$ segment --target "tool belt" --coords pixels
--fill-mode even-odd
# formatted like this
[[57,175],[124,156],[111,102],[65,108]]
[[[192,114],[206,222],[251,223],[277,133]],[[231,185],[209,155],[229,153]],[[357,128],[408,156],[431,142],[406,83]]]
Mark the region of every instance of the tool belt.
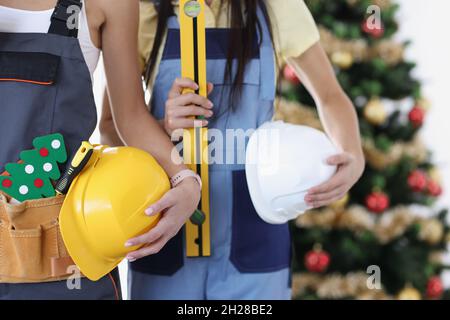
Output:
[[32,283],[57,281],[66,279],[78,272],[65,247],[60,232],[58,219],[60,210],[64,200],[64,196],[28,201],[18,204],[10,203],[11,199],[5,194],[0,192],[0,283]]

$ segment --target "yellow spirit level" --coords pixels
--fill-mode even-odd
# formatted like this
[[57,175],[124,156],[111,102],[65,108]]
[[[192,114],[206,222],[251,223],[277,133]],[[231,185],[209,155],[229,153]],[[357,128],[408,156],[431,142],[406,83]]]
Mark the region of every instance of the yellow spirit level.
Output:
[[[191,219],[186,225],[186,247],[188,257],[201,257],[210,256],[211,252],[210,237],[210,214],[209,191],[208,152],[208,131],[200,124],[189,130],[185,130],[183,139],[183,151],[185,163],[189,165],[191,169],[200,175],[203,185],[201,200],[198,209]],[[199,0],[195,1],[189,0],[180,0],[180,27],[181,57],[182,77],[193,79],[200,86],[196,93],[207,98],[206,59],[206,52],[205,11],[205,0]],[[182,93],[187,93],[192,92],[192,90],[186,90]]]

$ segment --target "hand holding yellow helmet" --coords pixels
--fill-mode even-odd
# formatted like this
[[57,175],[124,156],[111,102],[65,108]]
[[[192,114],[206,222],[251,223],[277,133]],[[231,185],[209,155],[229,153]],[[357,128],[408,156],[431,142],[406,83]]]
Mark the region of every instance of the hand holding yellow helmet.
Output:
[[60,224],[63,240],[71,257],[84,275],[91,280],[98,280],[116,267],[130,251],[135,251],[137,247],[125,248],[125,242],[129,239],[148,231],[158,223],[160,215],[149,217],[144,214],[145,209],[158,200],[170,189],[170,183],[166,174],[153,157],[144,151],[129,147],[122,147],[112,148],[105,146],[96,146],[91,158],[83,170],[74,181],[69,190],[60,214]]

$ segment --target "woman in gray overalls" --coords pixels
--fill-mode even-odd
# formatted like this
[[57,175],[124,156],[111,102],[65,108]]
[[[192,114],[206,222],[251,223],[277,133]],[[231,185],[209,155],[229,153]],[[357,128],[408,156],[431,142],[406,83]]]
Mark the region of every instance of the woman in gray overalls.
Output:
[[[130,299],[290,299],[290,275],[291,249],[288,225],[269,225],[259,218],[252,204],[247,186],[244,168],[245,145],[234,141],[222,141],[223,149],[215,150],[214,159],[234,159],[229,163],[210,163],[210,187],[212,256],[205,258],[185,258],[183,238],[181,231],[159,254],[130,263],[129,283]],[[243,23],[241,40],[234,39],[232,29],[208,28],[206,37],[207,49],[207,79],[215,86],[207,101],[201,101],[197,95],[189,99],[180,95],[183,88],[197,89],[191,79],[179,79],[174,83],[180,72],[179,22],[173,7],[177,1],[160,1],[159,6],[159,26],[163,25],[168,30],[159,70],[152,88],[151,113],[163,122],[168,135],[175,129],[184,127],[188,117],[183,110],[188,105],[194,112],[190,115],[204,115],[208,117],[210,132],[220,131],[225,139],[235,139],[236,135],[225,133],[247,132],[272,119],[276,87],[276,63],[268,5],[272,4],[272,11],[277,2],[303,10],[307,10],[302,1],[265,1],[247,0],[243,1],[223,1],[222,6],[230,6],[235,14],[237,5],[245,13],[241,19],[254,24],[254,33],[249,37],[247,24]],[[340,169],[330,182],[311,191],[307,198],[312,205],[321,206],[338,199],[356,182],[362,172],[364,164],[360,143],[356,114],[349,100],[339,87],[330,64],[317,41],[300,56],[289,60],[317,101],[327,132],[345,152],[329,160]],[[236,67],[243,58],[238,46],[248,46],[245,68],[236,90],[233,83],[239,73]],[[155,41],[149,64],[151,70],[161,42]],[[234,64],[232,75],[227,77],[227,70]],[[140,255],[130,255],[132,261]],[[156,34],[157,40],[161,33],[160,28]],[[232,151],[233,157],[227,156]],[[293,21],[292,28],[297,27]]]
[[[57,133],[64,136],[70,158],[84,139],[89,139],[97,124],[97,116],[92,87],[91,77],[78,40],[77,16],[85,2],[81,0],[45,0],[33,2],[1,0],[0,5],[17,7],[24,11],[57,4],[50,19],[48,33],[8,33],[0,31],[0,110],[1,114],[0,137],[0,174],[7,163],[17,161],[21,150],[31,149],[34,137]],[[90,15],[98,25],[90,25],[102,43],[108,82],[111,88],[121,88],[110,95],[121,135],[125,143],[151,152],[171,177],[187,167],[172,162],[171,155],[172,146],[170,141],[152,117],[147,114],[136,58],[137,50],[137,32],[138,0],[129,0],[108,4],[93,2],[88,3]],[[80,287],[75,282],[57,281],[39,283],[1,282],[2,276],[7,276],[0,273],[0,299],[120,299],[120,291],[117,270],[95,283],[82,278]],[[188,179],[166,194],[175,200],[165,204],[172,214],[188,218],[198,203],[199,187],[195,179]],[[0,266],[11,263],[0,244]],[[142,139],[142,134],[149,135],[154,139]],[[165,228],[166,234],[173,234],[172,230]],[[119,44],[130,42],[125,48]],[[38,242],[31,247],[40,247]],[[0,240],[4,234],[1,229]],[[119,38],[121,43],[114,44]],[[7,269],[15,268],[9,265]]]

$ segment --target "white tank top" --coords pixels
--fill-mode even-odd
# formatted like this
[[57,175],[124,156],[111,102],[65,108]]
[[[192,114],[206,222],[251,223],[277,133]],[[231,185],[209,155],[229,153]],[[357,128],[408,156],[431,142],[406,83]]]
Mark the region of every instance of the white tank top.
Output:
[[[6,7],[0,5],[0,32],[15,33],[47,33],[50,26],[50,20],[54,9],[42,11],[30,11]],[[78,37],[85,60],[91,74],[91,78],[97,66],[100,55],[100,51],[93,43],[91,39],[87,18],[85,5],[83,5],[79,20],[79,30]]]

